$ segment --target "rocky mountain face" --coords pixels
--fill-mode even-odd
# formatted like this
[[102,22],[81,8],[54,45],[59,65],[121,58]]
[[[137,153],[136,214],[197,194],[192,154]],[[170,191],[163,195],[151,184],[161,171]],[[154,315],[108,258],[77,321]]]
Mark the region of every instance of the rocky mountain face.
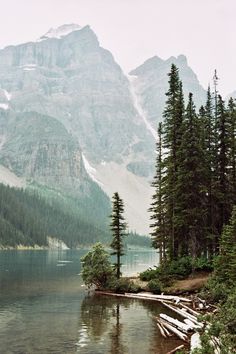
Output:
[[[26,184],[33,182],[63,191],[69,195],[77,196],[86,195],[93,199],[93,187],[95,182],[110,196],[117,190],[125,202],[128,222],[131,229],[145,234],[148,229],[149,219],[147,212],[152,192],[150,184],[154,170],[156,126],[163,110],[168,83],[167,74],[173,61],[179,68],[186,95],[189,90],[199,97],[197,105],[205,101],[205,93],[196,76],[187,64],[186,58],[181,56],[164,61],[157,57],[152,58],[126,76],[114,59],[110,52],[100,47],[97,37],[89,26],[82,27],[72,24],[50,30],[37,41],[15,46],[10,46],[0,51],[0,161],[2,170],[7,169]],[[98,187],[95,193],[103,193]]]
[[96,36],[89,26],[79,29],[59,38],[46,34],[40,41],[23,44],[19,46],[6,48],[0,52],[0,81],[3,88],[11,93],[11,107],[17,112],[24,112],[33,111],[56,118],[62,122],[68,131],[78,138],[81,147],[85,155],[94,162],[115,160],[120,161],[125,157],[132,153],[132,146],[136,149],[138,144],[146,144],[145,152],[149,145],[148,133],[145,132],[143,122],[138,116],[133,106],[129,90],[129,82],[109,52],[100,47]]
[[53,188],[62,190],[67,193],[71,193],[72,189],[79,194],[82,188],[88,184],[89,178],[83,163],[81,150],[77,141],[70,135],[62,124],[54,118],[34,112],[27,112],[9,116],[5,137],[5,142],[2,147],[0,153],[0,162],[20,177],[24,177],[28,182],[35,182]]
[[179,69],[180,77],[183,83],[185,102],[187,102],[189,92],[193,93],[194,102],[198,108],[203,104],[205,104],[206,98],[206,92],[200,84],[195,73],[193,71],[188,65],[186,57],[182,54],[177,57],[171,57],[167,60],[163,60],[159,57],[155,56],[145,61],[142,65],[130,72],[130,76],[132,80],[134,89],[139,99],[139,103],[142,107],[146,115],[147,120],[148,120],[153,128],[157,128],[157,122],[161,122],[166,98],[165,92],[166,93],[168,89],[168,78],[167,74],[170,72],[171,64],[175,64]]

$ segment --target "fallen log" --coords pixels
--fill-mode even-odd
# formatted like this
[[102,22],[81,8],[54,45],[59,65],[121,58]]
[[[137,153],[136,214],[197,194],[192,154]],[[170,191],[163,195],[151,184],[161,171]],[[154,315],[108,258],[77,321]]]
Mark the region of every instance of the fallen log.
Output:
[[192,315],[197,316],[199,315],[197,311],[195,311],[189,307],[184,304],[181,303],[180,305],[185,309],[191,313]]
[[172,350],[167,353],[168,354],[174,354],[179,350],[184,348],[184,345],[181,345]]
[[188,319],[184,319],[184,322],[190,326],[191,326],[192,329],[200,329],[203,327],[199,324],[196,324],[192,322],[192,321]]
[[167,338],[167,336],[164,330],[163,331],[163,327],[157,322],[157,325],[162,336],[166,338]]
[[185,341],[189,340],[188,339],[187,335],[183,333],[172,325],[166,321],[162,319],[158,320],[161,322],[164,327],[165,327],[180,338],[181,340]]
[[192,327],[187,324],[180,321],[169,316],[164,314],[160,314],[160,318],[165,320],[173,325],[185,333],[187,333],[192,330]]
[[157,322],[161,327],[167,336],[170,337],[172,334],[168,331],[166,327],[163,326],[161,322],[160,322],[158,318],[156,318]]
[[194,323],[198,325],[199,324],[200,326],[200,324],[195,316],[194,316],[190,314],[185,311],[178,309],[162,301],[162,304],[168,308],[182,316],[182,317],[187,318],[193,322]]
[[131,295],[137,296],[141,296],[145,298],[150,298],[162,300],[178,301],[187,302],[191,303],[191,300],[186,298],[173,295],[159,295],[148,293],[141,293],[137,294],[133,294]]

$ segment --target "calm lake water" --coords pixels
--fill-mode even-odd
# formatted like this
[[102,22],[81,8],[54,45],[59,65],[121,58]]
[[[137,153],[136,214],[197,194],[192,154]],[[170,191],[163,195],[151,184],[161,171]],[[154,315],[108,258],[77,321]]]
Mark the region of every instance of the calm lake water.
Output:
[[[0,354],[32,354],[36,353],[71,354],[104,354],[108,353],[119,354],[131,353],[136,354],[154,353],[159,354],[164,354],[179,344],[178,340],[172,339],[167,341],[160,336],[154,317],[161,312],[167,312],[159,304],[146,301],[117,298],[89,294],[83,285],[80,273],[81,269],[80,260],[85,251],[0,251]],[[124,260],[123,274],[132,275],[158,263],[157,254],[153,251],[136,251],[129,251]]]

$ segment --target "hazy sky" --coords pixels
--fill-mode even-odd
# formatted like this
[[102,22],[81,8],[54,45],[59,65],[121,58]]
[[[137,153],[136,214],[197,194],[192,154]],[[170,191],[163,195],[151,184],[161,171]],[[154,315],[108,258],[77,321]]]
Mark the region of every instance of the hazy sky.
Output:
[[111,51],[118,62],[126,72],[136,67],[152,56],[157,55],[164,59],[174,55],[185,54],[190,65],[197,74],[202,85],[206,87],[211,80],[215,67],[220,78],[219,89],[223,96],[236,90],[236,0],[0,0],[0,48],[12,44],[16,44],[36,39],[46,32],[49,28],[58,26],[67,23],[76,23],[82,25],[89,24],[96,33],[101,45]]

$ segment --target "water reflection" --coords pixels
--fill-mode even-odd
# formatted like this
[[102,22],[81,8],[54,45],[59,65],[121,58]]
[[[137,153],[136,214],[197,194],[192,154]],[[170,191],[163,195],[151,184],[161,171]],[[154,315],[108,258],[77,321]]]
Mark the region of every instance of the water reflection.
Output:
[[111,341],[111,348],[110,353],[113,354],[121,354],[126,353],[128,349],[123,345],[122,340],[122,334],[123,326],[121,322],[120,324],[120,304],[117,304],[115,310],[115,316],[114,314],[115,320],[115,325],[114,323],[110,333]]
[[[138,354],[150,353],[164,354],[174,347],[173,343],[168,344],[159,334],[154,317],[162,310],[158,304],[144,301],[88,294],[85,289],[81,287],[83,281],[79,275],[81,271],[80,258],[86,251],[68,251],[63,252],[39,251],[12,251],[0,252],[0,354],[20,353],[29,354],[45,354],[49,353],[64,354],[102,354],[106,353],[117,354],[133,353]],[[129,274],[135,273],[144,264],[151,266],[156,263],[156,256],[154,252],[130,251],[124,260],[125,266],[122,273]]]

